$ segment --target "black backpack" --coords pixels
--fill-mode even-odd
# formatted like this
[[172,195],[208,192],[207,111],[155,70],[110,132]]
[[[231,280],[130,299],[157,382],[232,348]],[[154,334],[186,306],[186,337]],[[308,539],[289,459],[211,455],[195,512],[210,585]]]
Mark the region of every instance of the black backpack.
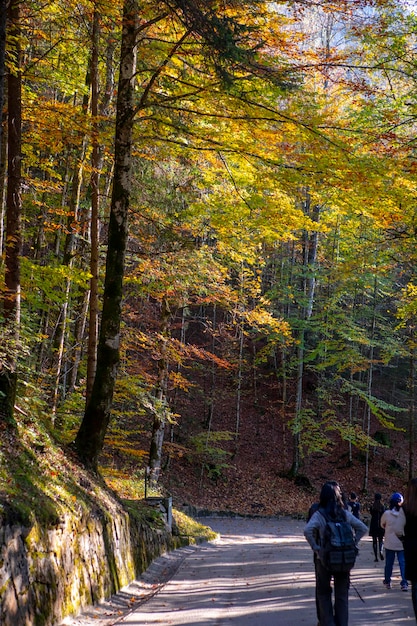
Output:
[[348,572],[354,567],[357,551],[352,527],[345,517],[335,520],[329,517],[323,509],[319,509],[320,514],[326,519],[326,526],[324,531],[323,540],[319,554],[319,558],[326,569],[333,573]]

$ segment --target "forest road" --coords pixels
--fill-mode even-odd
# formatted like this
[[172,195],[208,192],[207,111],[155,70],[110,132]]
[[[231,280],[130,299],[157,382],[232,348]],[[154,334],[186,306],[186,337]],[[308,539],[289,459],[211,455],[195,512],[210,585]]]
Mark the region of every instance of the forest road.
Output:
[[[116,624],[135,626],[148,625],[181,626],[317,626],[314,596],[315,592],[312,552],[303,535],[304,522],[287,518],[274,519],[206,518],[199,520],[220,534],[219,540],[192,549],[175,551],[178,555],[175,573],[159,587],[159,591],[134,608],[135,597],[128,611],[111,612],[90,614],[91,620],[79,618],[71,622],[74,626]],[[374,562],[370,537],[364,537],[360,545],[360,553],[352,575],[352,586],[349,593],[349,624],[359,626],[415,624],[410,592],[401,592],[398,564],[394,566],[392,589],[388,591],[382,585],[384,562]],[[125,588],[123,595],[129,598],[129,588]],[[158,558],[151,568],[157,566]],[[165,563],[164,570],[166,576],[167,568]],[[130,590],[134,594],[134,586]]]

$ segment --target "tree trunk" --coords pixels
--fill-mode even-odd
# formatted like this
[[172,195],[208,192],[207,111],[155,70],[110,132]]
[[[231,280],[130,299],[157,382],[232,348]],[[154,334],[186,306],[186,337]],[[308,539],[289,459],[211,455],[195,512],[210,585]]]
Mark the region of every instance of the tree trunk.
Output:
[[8,11],[10,47],[9,52],[10,67],[8,77],[8,178],[6,210],[5,281],[3,304],[3,323],[10,348],[7,357],[7,363],[0,368],[0,421],[10,425],[14,425],[14,406],[16,394],[17,377],[16,366],[16,343],[19,334],[20,316],[20,271],[21,237],[21,127],[22,120],[21,111],[21,90],[20,5],[20,0],[11,0]]
[[235,442],[234,454],[236,455],[238,451],[238,442],[240,429],[241,413],[242,383],[243,385],[243,359],[244,337],[243,322],[238,324],[238,335],[239,345],[238,366],[237,387],[236,396],[236,407],[235,430],[234,436]]
[[[367,393],[369,398],[371,399],[373,382],[374,362],[374,345],[373,345],[375,334],[376,325],[377,291],[377,278],[375,275],[374,282],[374,293],[373,314],[370,341],[369,366],[368,372]],[[365,456],[365,466],[363,488],[364,492],[367,492],[368,488],[369,474],[369,468],[370,446],[369,440],[371,432],[371,410],[368,404],[366,406],[366,432],[368,440],[367,440]]]
[[128,234],[128,215],[130,199],[131,175],[131,150],[132,144],[134,79],[136,67],[135,45],[138,14],[136,0],[124,0],[120,67],[117,102],[115,142],[115,161],[113,185],[108,232],[108,243],[103,300],[102,318],[98,344],[96,373],[90,399],[87,405],[82,422],[74,443],[77,453],[85,465],[94,471],[98,469],[98,459],[104,443],[104,438],[108,427],[114,390],[119,362],[121,311],[125,256]]
[[6,47],[6,37],[7,15],[7,0],[0,0],[0,155],[2,151],[3,137],[3,110],[5,98],[5,69]]
[[[206,421],[207,434],[205,444],[205,449],[207,450],[209,444],[212,428],[212,424],[214,416],[215,402],[216,378],[216,366],[212,360],[210,370],[210,391],[208,395],[208,413]],[[217,308],[215,303],[213,306],[211,343],[211,351],[214,356],[216,350],[215,341],[215,337],[217,328]],[[203,461],[202,466],[201,464],[199,490],[201,491],[203,485],[203,481],[205,465]]]
[[91,66],[91,103],[92,125],[92,153],[91,160],[92,164],[91,185],[91,234],[90,238],[91,244],[90,267],[91,276],[90,283],[90,298],[87,371],[86,396],[87,404],[90,399],[96,370],[97,358],[98,307],[98,283],[99,261],[98,238],[99,202],[99,178],[100,156],[98,138],[98,56],[99,34],[99,14],[95,9],[93,19],[92,49]]
[[162,451],[166,421],[166,406],[168,378],[167,342],[169,334],[170,309],[167,300],[163,298],[161,309],[161,336],[160,357],[158,361],[158,378],[155,395],[157,402],[155,409],[149,457],[149,481],[151,488],[155,488],[159,478],[161,467]]
[[409,388],[410,403],[409,410],[409,458],[408,479],[411,480],[414,476],[414,462],[415,454],[414,450],[415,446],[415,406],[416,384],[416,344],[414,334],[414,327],[412,324],[409,330],[410,334],[410,338],[409,342],[410,348]]
[[[298,341],[298,347],[297,358],[298,362],[297,371],[296,404],[295,408],[294,429],[294,446],[293,463],[290,474],[295,476],[299,473],[302,452],[301,445],[302,421],[303,395],[303,383],[305,362],[305,346],[306,330],[307,324],[311,317],[313,309],[316,282],[315,275],[315,268],[317,255],[318,241],[318,232],[313,232],[310,236],[306,231],[303,244],[303,286],[302,288],[306,301],[300,315],[301,325]],[[305,194],[304,210],[315,222],[319,222],[320,210],[319,206],[315,205],[311,208],[311,199],[308,189]]]

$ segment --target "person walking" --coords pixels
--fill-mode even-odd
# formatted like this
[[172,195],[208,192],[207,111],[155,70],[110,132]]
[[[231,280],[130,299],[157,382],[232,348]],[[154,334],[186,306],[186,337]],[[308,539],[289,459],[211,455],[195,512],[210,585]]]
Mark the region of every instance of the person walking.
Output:
[[385,511],[385,507],[382,501],[382,497],[380,493],[375,493],[374,500],[369,509],[371,516],[369,534],[372,538],[373,551],[376,563],[378,560],[378,553],[381,560],[384,560],[383,549],[384,530],[380,524],[382,515]]
[[403,543],[404,547],[405,565],[405,578],[411,582],[411,587],[412,603],[416,621],[417,623],[417,477],[410,480],[407,488],[406,499],[403,509],[405,513],[406,522],[404,529],[404,539]]
[[[321,553],[321,548],[324,544],[325,535],[327,523],[326,518],[336,522],[347,521],[350,525],[354,534],[356,547],[362,537],[367,531],[366,525],[344,508],[340,487],[336,484],[327,482],[322,487],[320,494],[319,507],[304,528],[304,535],[316,555],[315,563],[316,567],[316,590],[319,607],[320,626],[348,626],[348,610],[349,572],[341,572],[333,573],[325,567],[320,557]],[[333,577],[334,587],[334,607],[332,601],[332,592],[331,581]]]
[[[315,551],[313,554],[313,559],[315,574],[315,579],[316,583],[315,590],[315,599],[317,620],[317,626],[320,626],[320,611],[318,598],[317,591],[317,555]],[[307,524],[311,518],[318,509],[319,507],[319,501],[312,503],[309,509],[307,516]]]
[[[315,588],[315,597],[317,620],[317,626],[320,626],[320,612],[319,601],[317,591],[318,586],[317,583],[317,556],[316,552],[313,552],[313,559],[315,574],[315,579],[316,583]],[[320,505],[319,499],[318,501],[313,502],[310,507],[307,516],[307,522],[309,522],[314,513],[319,509]],[[328,484],[336,486],[340,486],[337,481],[328,481]]]
[[360,503],[358,499],[357,495],[355,492],[351,492],[350,497],[347,503],[348,510],[356,517],[360,520]]
[[384,543],[385,547],[385,568],[383,584],[387,589],[391,589],[391,578],[396,554],[401,575],[401,591],[408,591],[408,583],[405,576],[405,564],[404,549],[402,541],[406,519],[402,507],[404,500],[403,495],[397,492],[390,497],[389,509],[382,514],[381,521],[381,526],[385,531]]

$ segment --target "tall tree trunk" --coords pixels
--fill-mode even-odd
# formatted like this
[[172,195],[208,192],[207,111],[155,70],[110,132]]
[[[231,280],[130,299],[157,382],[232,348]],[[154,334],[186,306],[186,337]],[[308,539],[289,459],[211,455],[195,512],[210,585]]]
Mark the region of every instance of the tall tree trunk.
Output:
[[305,330],[303,327],[300,332],[298,338],[297,361],[296,395],[294,429],[294,444],[293,463],[290,474],[295,477],[299,472],[301,461],[301,441],[302,419],[303,393],[303,378],[304,374]]
[[161,469],[162,451],[166,421],[166,408],[168,381],[168,368],[167,343],[169,335],[170,309],[167,301],[164,297],[161,307],[161,332],[160,355],[158,362],[158,377],[155,394],[156,402],[153,424],[149,456],[149,482],[151,487],[155,488],[159,479]]
[[[87,144],[87,138],[84,136],[79,162],[77,163],[72,183],[71,194],[69,200],[69,210],[67,220],[67,234],[65,240],[64,250],[62,263],[71,269],[74,263],[75,253],[77,246],[74,223],[79,222],[79,207],[83,178],[84,161]],[[72,279],[67,277],[65,283],[65,298],[60,310],[53,341],[54,341],[55,357],[54,361],[55,375],[55,382],[52,394],[52,411],[54,421],[58,402],[62,371],[64,364],[65,343],[68,326],[68,313],[72,283]],[[63,200],[65,203],[65,196]]]
[[102,317],[98,344],[96,373],[90,398],[87,405],[82,422],[74,443],[77,453],[85,465],[94,471],[98,469],[98,459],[104,443],[104,438],[108,427],[114,390],[120,358],[120,330],[122,307],[123,283],[128,232],[128,218],[131,182],[131,157],[133,122],[134,115],[133,106],[134,87],[136,64],[136,32],[138,16],[137,0],[125,0],[123,10],[123,22],[116,119],[115,144],[115,161],[113,185],[108,232],[108,243],[104,289]]
[[409,328],[410,336],[409,342],[410,350],[409,386],[410,405],[409,406],[409,458],[408,479],[410,480],[414,478],[415,440],[415,421],[416,417],[415,412],[416,390],[416,343],[414,333],[415,332],[414,325]]
[[3,140],[1,145],[0,160],[0,255],[4,254],[5,226],[6,200],[6,188],[7,166],[7,133],[3,133]]
[[[67,278],[65,282],[65,295],[64,302],[60,310],[60,318],[58,324],[59,332],[57,335],[58,343],[54,344],[56,349],[54,361],[55,367],[55,377],[54,386],[52,394],[52,405],[51,409],[52,417],[52,423],[55,424],[55,417],[59,401],[60,389],[62,389],[61,379],[65,350],[65,343],[68,320],[68,313],[71,284],[71,280]],[[64,395],[64,390],[61,395]]]
[[[216,379],[216,366],[212,359],[210,370],[210,391],[208,395],[208,413],[206,421],[207,432],[205,444],[205,449],[207,450],[210,440],[214,415],[215,403]],[[213,306],[211,341],[211,349],[213,356],[216,350],[215,341],[217,326],[217,308],[215,302]],[[199,489],[202,490],[205,465],[206,464],[202,463],[200,473],[200,478]]]
[[[303,383],[305,363],[305,343],[307,324],[312,315],[316,283],[315,274],[315,267],[317,255],[318,241],[318,232],[313,232],[310,236],[306,231],[303,246],[303,291],[305,299],[305,304],[300,314],[301,326],[298,339],[298,350],[297,357],[298,361],[297,370],[297,379],[295,413],[294,424],[294,445],[293,464],[291,470],[291,475],[296,476],[300,470],[301,456],[302,411],[303,405]],[[308,215],[315,221],[319,222],[320,210],[319,206],[315,205],[311,208],[311,199],[308,189],[306,191],[304,212]]]
[[238,336],[239,344],[238,365],[237,386],[236,397],[236,407],[235,430],[234,436],[235,440],[235,445],[234,454],[236,455],[238,451],[238,442],[240,429],[241,413],[242,386],[243,382],[243,357],[244,339],[243,320],[238,325]]
[[[76,252],[80,253],[77,237],[77,226],[80,222],[80,200],[83,184],[85,160],[88,144],[88,135],[79,133],[81,144],[76,160],[68,203],[68,210],[66,224],[66,234],[62,261],[62,265],[72,268],[74,264]],[[65,298],[60,310],[53,339],[54,351],[55,384],[52,394],[52,414],[54,423],[59,400],[60,390],[64,400],[66,391],[62,379],[68,370],[68,366],[65,360],[65,347],[69,322],[69,314],[72,279],[67,277],[65,283]],[[67,184],[65,186],[61,202],[64,210],[67,202]],[[88,95],[83,96],[83,110],[86,115],[88,109]],[[60,236],[57,236],[55,244],[55,251],[57,256],[59,255],[60,241]],[[85,84],[89,85],[90,79],[88,74]]]
[[22,113],[21,87],[20,0],[11,0],[8,11],[9,23],[9,45],[10,65],[8,79],[8,176],[6,208],[5,285],[3,304],[3,324],[8,338],[9,352],[7,356],[8,362],[0,368],[0,422],[11,425],[14,423],[14,408],[16,393],[17,378],[16,363],[16,342],[19,336],[20,314],[20,271],[21,237],[21,134]]
[[[7,0],[0,0],[0,73],[0,142],[0,146],[3,139],[3,109],[5,98],[5,70],[6,48],[6,38],[7,16]],[[1,146],[0,151],[1,153]]]
[[[5,64],[6,42],[7,10],[7,0],[0,0],[0,153],[1,157],[0,170],[0,194],[1,208],[4,195],[4,186],[5,178],[2,174],[5,169],[5,164],[3,159],[5,142],[4,135],[4,122],[3,113],[5,98],[5,83],[6,69]],[[3,225],[1,219],[0,228],[0,255],[2,251],[2,238]]]
[[97,354],[98,310],[98,282],[99,264],[98,235],[99,205],[99,178],[100,156],[98,137],[98,69],[99,25],[99,14],[95,9],[93,19],[92,49],[91,68],[91,103],[92,125],[92,153],[91,160],[92,164],[91,185],[91,240],[90,271],[91,275],[90,286],[89,331],[88,337],[86,398],[87,404],[91,396],[95,373],[96,372]]
[[85,335],[85,329],[87,325],[88,310],[89,304],[89,291],[86,291],[83,295],[77,308],[78,312],[74,327],[74,339],[73,358],[72,358],[68,384],[67,393],[71,394],[75,389],[78,377],[78,372],[83,353],[83,342]]
[[[375,275],[374,282],[374,291],[373,314],[370,339],[369,367],[368,372],[367,395],[371,399],[373,382],[374,362],[374,346],[373,344],[375,335],[376,325],[377,292],[377,278]],[[365,466],[363,488],[364,492],[368,491],[369,471],[370,445],[369,440],[371,432],[371,410],[368,404],[366,406],[366,432],[368,440],[367,440],[365,456]]]

